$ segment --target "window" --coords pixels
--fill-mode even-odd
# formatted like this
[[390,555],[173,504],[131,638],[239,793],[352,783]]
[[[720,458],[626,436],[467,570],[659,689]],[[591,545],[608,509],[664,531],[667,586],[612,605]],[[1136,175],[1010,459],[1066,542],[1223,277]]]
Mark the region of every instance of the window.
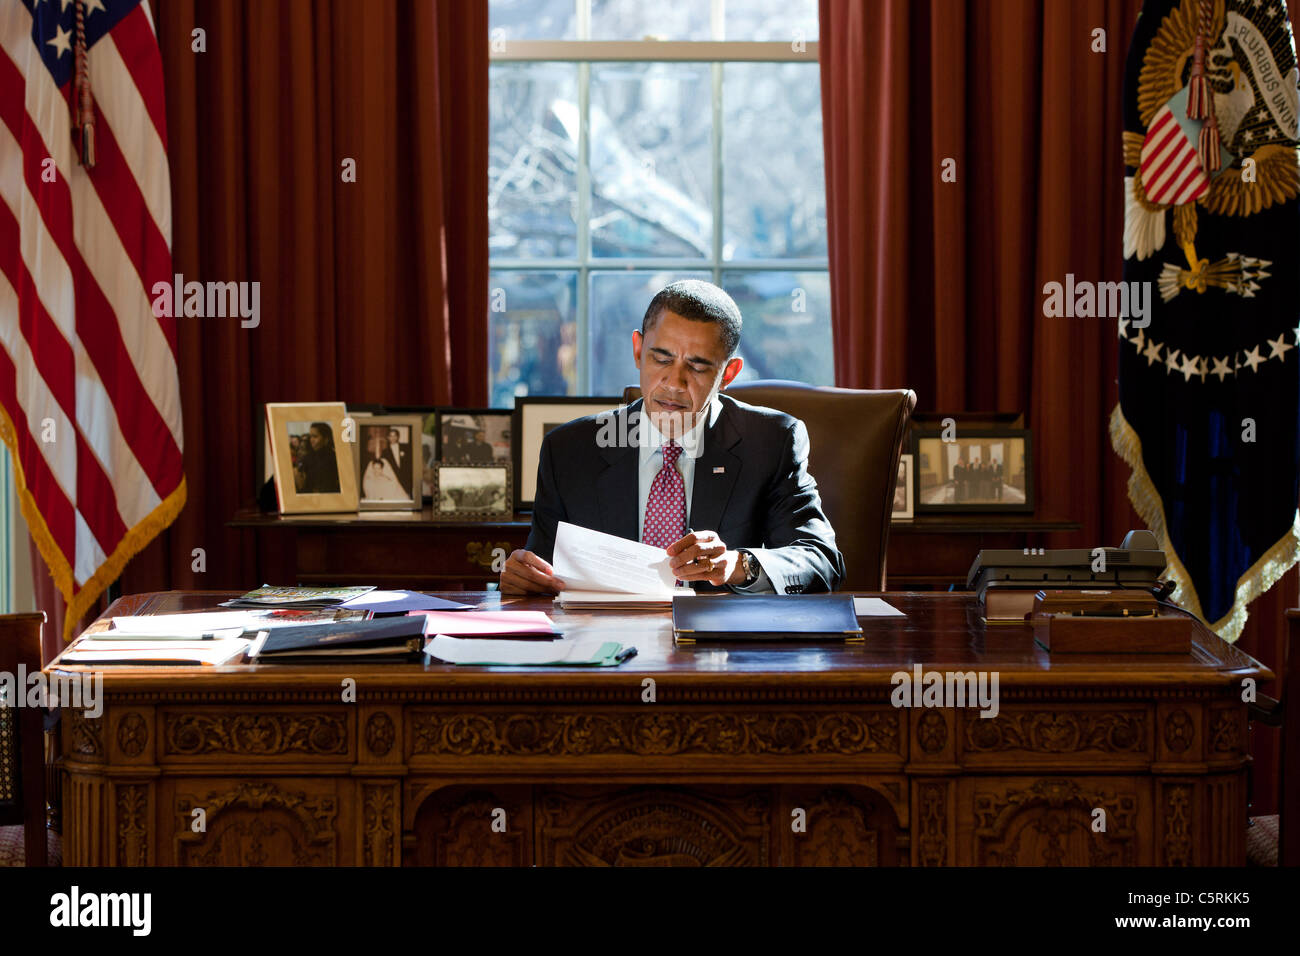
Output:
[[629,340],[654,292],[678,278],[704,278],[719,284],[735,298],[744,315],[742,379],[785,378],[826,385],[833,382],[816,0],[518,0],[490,0],[492,54],[489,158],[491,403],[508,408],[519,394],[618,394],[637,379]]

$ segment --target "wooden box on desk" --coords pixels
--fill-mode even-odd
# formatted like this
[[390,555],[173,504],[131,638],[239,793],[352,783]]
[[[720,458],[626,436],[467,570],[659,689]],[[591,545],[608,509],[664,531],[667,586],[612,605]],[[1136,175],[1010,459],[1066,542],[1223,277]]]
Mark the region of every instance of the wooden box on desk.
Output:
[[1039,590],[1035,596],[1033,608],[1027,619],[1033,628],[1036,642],[1053,654],[1190,654],[1193,623],[1191,616],[1160,613],[1160,606],[1153,595],[1145,591],[1120,589],[1108,590]]

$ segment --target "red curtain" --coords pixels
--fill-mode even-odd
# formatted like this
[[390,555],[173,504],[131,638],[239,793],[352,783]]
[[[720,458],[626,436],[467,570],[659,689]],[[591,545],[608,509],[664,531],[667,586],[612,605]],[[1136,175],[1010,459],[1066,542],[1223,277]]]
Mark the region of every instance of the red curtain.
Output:
[[[488,16],[486,0],[402,0],[382,3],[312,0],[152,0],[164,70],[173,207],[173,268],[187,280],[260,282],[260,325],[242,329],[238,319],[180,319],[178,329],[188,504],[174,525],[131,563],[121,581],[123,593],[172,588],[245,588],[256,571],[251,542],[225,526],[237,509],[255,501],[260,418],[263,402],[312,401],[485,405],[487,398],[487,253]],[[47,653],[57,650],[63,607],[37,556],[37,604],[51,615]],[[343,182],[343,162],[355,160],[355,182]]]
[[[1117,546],[1126,530],[1142,526],[1126,495],[1127,468],[1109,447],[1108,418],[1117,398],[1117,337],[1113,320],[1043,318],[1043,285],[1066,277],[1111,282],[1122,278],[1122,92],[1126,54],[1142,0],[820,0],[820,51],[836,384],[851,387],[911,387],[917,391],[919,411],[1019,411],[1033,431],[1037,514],[1078,520],[1082,531],[1052,536],[1052,547]],[[1295,570],[1252,606],[1239,646],[1272,667],[1281,661],[1285,608],[1298,602]],[[1271,809],[1275,784],[1274,735],[1255,729],[1257,810]],[[1099,29],[1104,31],[1105,52],[1096,49]],[[1299,2],[1290,0],[1293,23]]]

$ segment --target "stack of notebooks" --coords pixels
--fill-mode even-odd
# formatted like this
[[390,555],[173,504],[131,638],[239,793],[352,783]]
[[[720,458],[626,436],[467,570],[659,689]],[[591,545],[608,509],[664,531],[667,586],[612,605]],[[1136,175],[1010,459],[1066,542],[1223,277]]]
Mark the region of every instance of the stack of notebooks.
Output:
[[272,629],[261,632],[249,648],[248,655],[255,663],[320,663],[330,661],[354,663],[383,662],[418,659],[423,651],[426,622],[422,616],[397,616],[364,621]]

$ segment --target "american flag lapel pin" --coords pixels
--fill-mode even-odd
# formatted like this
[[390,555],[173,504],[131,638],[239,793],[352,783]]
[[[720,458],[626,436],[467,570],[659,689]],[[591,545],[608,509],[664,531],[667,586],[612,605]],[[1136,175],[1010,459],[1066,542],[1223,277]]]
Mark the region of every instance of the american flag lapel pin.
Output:
[[725,466],[715,466],[713,469],[713,474],[721,474],[725,473]]

